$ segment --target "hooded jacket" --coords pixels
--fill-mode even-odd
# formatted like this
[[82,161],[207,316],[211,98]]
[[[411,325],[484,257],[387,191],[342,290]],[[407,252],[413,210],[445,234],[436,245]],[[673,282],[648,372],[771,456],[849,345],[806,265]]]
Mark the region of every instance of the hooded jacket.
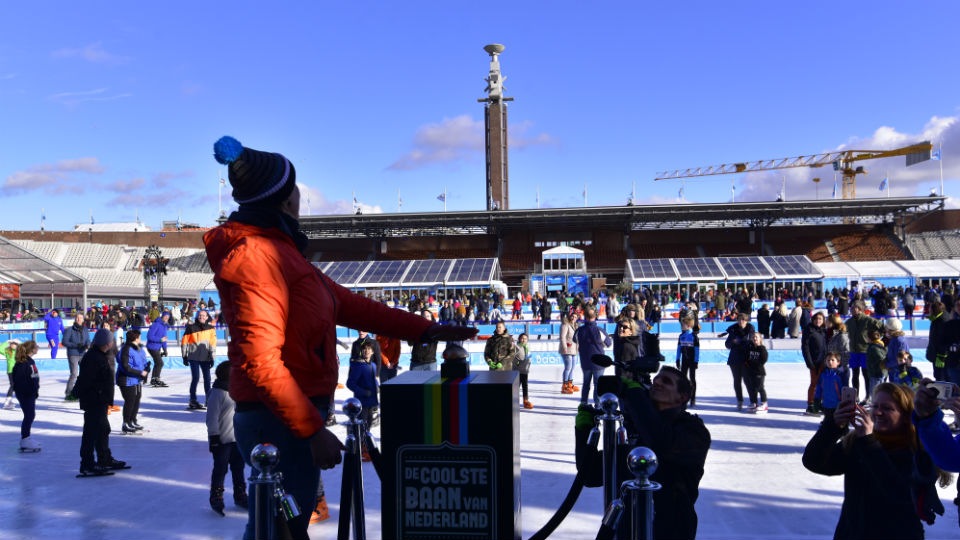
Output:
[[230,221],[204,234],[207,255],[221,299],[220,304],[231,335],[227,353],[231,361],[230,396],[237,402],[263,403],[298,437],[309,437],[324,427],[324,419],[309,398],[332,395],[336,387],[339,366],[335,326],[341,325],[407,340],[419,340],[432,323],[420,316],[388,307],[353,293],[329,279],[301,255],[290,235],[278,228]]
[[166,342],[161,340],[166,336],[170,326],[162,320],[163,315],[170,315],[170,313],[165,311],[150,325],[147,335],[147,341],[146,346],[147,350],[166,350]]
[[53,316],[53,309],[44,316],[45,328],[45,335],[48,340],[57,340],[64,329],[62,318],[58,316]]
[[79,363],[79,374],[72,393],[79,398],[80,408],[84,410],[97,410],[113,403],[114,397],[114,374],[109,364],[106,354],[97,347],[91,347],[83,356]]

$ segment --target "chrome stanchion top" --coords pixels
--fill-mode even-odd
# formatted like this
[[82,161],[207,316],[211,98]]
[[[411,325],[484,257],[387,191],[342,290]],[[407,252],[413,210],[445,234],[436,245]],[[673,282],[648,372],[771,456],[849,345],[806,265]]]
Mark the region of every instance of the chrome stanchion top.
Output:
[[264,443],[255,446],[251,453],[250,458],[253,465],[262,475],[271,475],[279,462],[279,456],[277,447],[269,443]]
[[619,406],[619,401],[616,395],[612,393],[605,393],[600,398],[600,407],[604,412],[606,416],[615,417]]
[[649,481],[650,476],[655,473],[658,467],[658,459],[655,453],[650,449],[646,447],[636,447],[629,452],[627,456],[627,465],[628,469],[635,477],[637,483],[637,487],[656,490],[660,488],[659,483]]
[[357,421],[362,410],[362,406],[359,400],[352,397],[347,399],[344,403],[343,408],[343,412],[347,415],[351,422]]

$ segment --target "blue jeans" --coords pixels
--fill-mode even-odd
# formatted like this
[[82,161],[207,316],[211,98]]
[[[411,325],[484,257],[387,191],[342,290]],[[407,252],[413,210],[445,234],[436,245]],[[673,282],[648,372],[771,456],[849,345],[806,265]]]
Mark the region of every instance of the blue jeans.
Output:
[[437,362],[429,362],[431,363],[418,364],[409,368],[410,371],[437,371]]
[[874,395],[874,390],[876,386],[880,384],[884,381],[884,377],[869,377],[867,392],[866,393],[866,397],[871,399],[871,402]]
[[[250,453],[255,446],[262,443],[271,443],[277,447],[279,455],[279,471],[283,474],[282,485],[285,491],[294,497],[301,509],[301,515],[289,523],[294,539],[305,534],[315,502],[319,480],[320,469],[314,465],[308,439],[296,437],[271,411],[264,409],[234,413],[234,428],[237,445],[246,464],[251,466]],[[255,535],[254,526],[254,487],[251,483],[248,494],[250,501],[248,519],[243,538],[247,540],[253,540]],[[317,408],[321,415],[326,418],[328,411],[324,408]],[[330,400],[324,398],[313,401],[325,403]]]
[[197,398],[196,392],[201,371],[203,375],[205,401],[211,390],[210,373],[212,365],[211,363],[192,361],[188,361],[191,370],[190,395],[190,400],[196,402]]
[[597,392],[597,386],[599,377],[604,373],[604,368],[597,367],[591,368],[585,368],[581,366],[583,374],[583,385],[581,391],[581,404],[587,404],[592,382],[593,386],[593,397],[594,405],[599,409],[599,398]]
[[952,368],[945,368],[947,373],[947,377],[950,382],[960,385],[960,367],[954,367]]
[[564,368],[563,369],[563,376],[562,381],[573,381],[573,376],[575,361],[575,355],[560,355],[562,356]]

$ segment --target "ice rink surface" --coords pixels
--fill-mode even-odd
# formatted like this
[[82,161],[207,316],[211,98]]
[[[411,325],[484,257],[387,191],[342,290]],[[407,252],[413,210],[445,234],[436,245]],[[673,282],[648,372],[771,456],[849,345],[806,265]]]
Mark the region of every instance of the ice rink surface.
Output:
[[[41,389],[33,435],[44,447],[39,454],[18,453],[20,409],[0,411],[0,538],[75,539],[199,539],[240,538],[247,513],[233,506],[228,474],[225,498],[228,516],[220,517],[209,508],[208,497],[212,459],[208,452],[204,413],[186,410],[189,373],[182,369],[165,372],[169,389],[145,388],[139,422],[149,430],[144,436],[119,436],[120,413],[111,413],[111,447],[115,456],[133,467],[109,477],[77,479],[82,414],[77,405],[61,400],[67,372],[41,372]],[[803,449],[820,420],[800,415],[805,403],[808,374],[802,364],[768,365],[767,389],[770,401],[770,414],[759,416],[736,412],[729,369],[722,365],[702,365],[698,373],[697,413],[704,420],[714,439],[708,456],[697,507],[700,539],[762,538],[767,539],[832,538],[842,499],[842,477],[822,477],[806,471],[800,462]],[[575,474],[573,455],[573,417],[579,397],[559,394],[561,367],[536,365],[531,371],[530,392],[535,409],[520,411],[522,466],[523,538],[527,538],[547,521],[564,498]],[[603,509],[600,489],[587,489],[552,538],[594,538]],[[336,537],[340,475],[339,468],[322,474],[332,519],[310,527],[312,539]],[[363,465],[368,538],[380,538],[380,484],[370,463]],[[959,538],[955,484],[940,491],[947,513],[926,529],[926,538]],[[346,390],[337,391],[338,408],[351,394]],[[930,364],[921,361],[918,366],[926,375]],[[333,431],[343,438],[346,430],[338,425]]]

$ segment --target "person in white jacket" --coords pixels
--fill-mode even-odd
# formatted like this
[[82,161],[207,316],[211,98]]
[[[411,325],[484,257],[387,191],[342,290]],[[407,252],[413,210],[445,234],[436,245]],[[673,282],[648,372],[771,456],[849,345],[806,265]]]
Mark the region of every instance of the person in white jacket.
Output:
[[576,329],[578,316],[575,312],[571,311],[568,315],[564,316],[560,331],[559,352],[563,360],[564,366],[561,393],[566,394],[570,394],[580,391],[579,387],[573,386],[573,375],[576,359],[578,355],[578,345],[573,338]]
[[237,445],[234,433],[233,419],[235,410],[235,403],[229,394],[230,360],[219,363],[215,371],[216,379],[207,400],[206,422],[209,442],[209,449],[213,456],[214,464],[211,477],[210,500],[211,508],[224,517],[224,507],[223,496],[225,475],[229,466],[232,476],[234,501],[237,506],[248,508],[248,496],[244,479],[244,462]]

